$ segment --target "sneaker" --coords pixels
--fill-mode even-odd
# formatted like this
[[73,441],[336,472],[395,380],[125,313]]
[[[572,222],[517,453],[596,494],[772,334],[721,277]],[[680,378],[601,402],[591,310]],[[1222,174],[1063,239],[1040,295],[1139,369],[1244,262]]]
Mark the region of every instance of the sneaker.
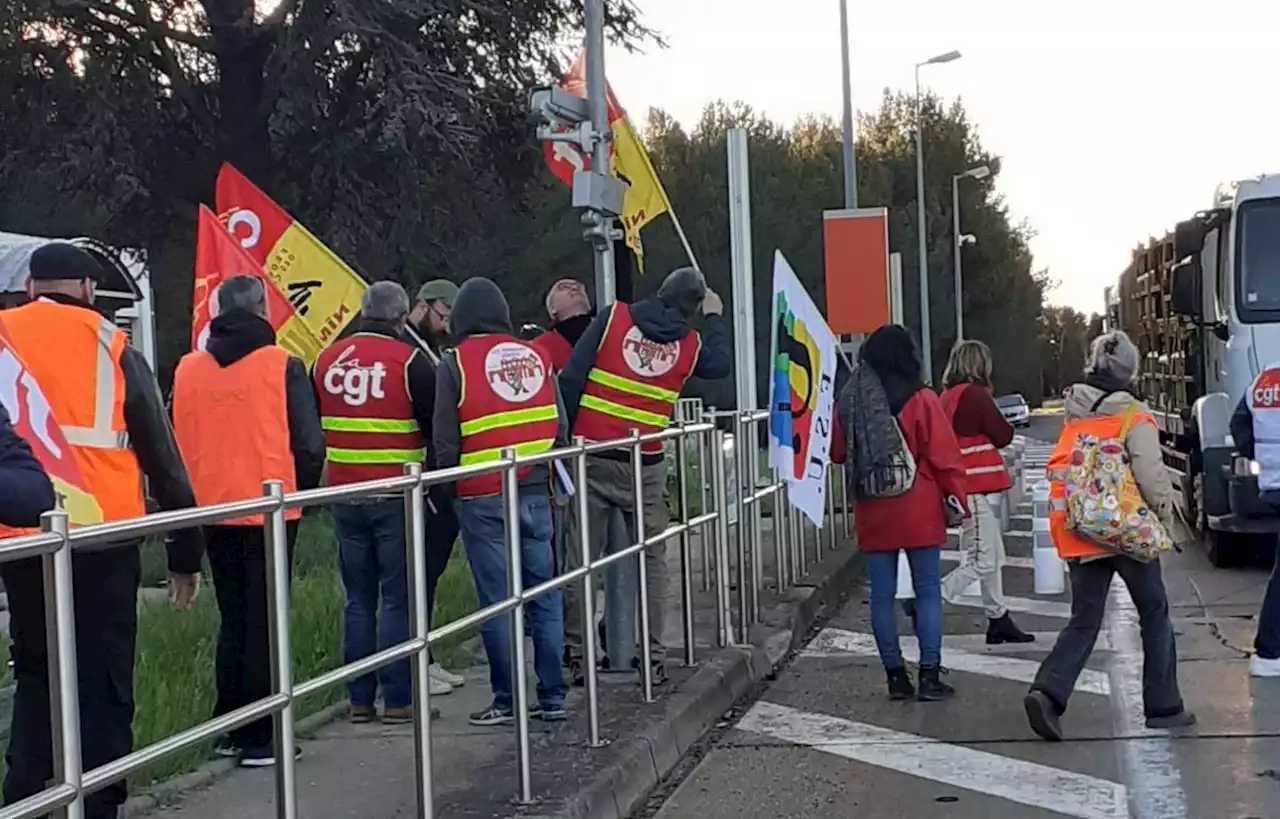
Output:
[[429,667],[429,676],[433,679],[439,680],[444,683],[453,688],[460,688],[466,685],[466,678],[460,675],[443,668],[439,663],[432,663]]
[[429,674],[427,679],[430,696],[444,696],[452,693],[454,689],[452,685],[437,677]]
[[229,734],[218,739],[215,743],[212,750],[214,756],[221,758],[236,758],[241,756],[242,749],[237,742],[232,739]]
[[351,723],[356,724],[367,724],[372,722],[376,715],[375,710],[372,706],[356,705],[350,706],[349,718]]
[[[414,723],[415,713],[415,708],[412,706],[404,707],[384,707],[382,721],[384,725],[402,725]],[[430,719],[433,721],[439,719],[441,715],[440,709],[433,706],[430,713]]]
[[514,713],[509,710],[502,710],[492,705],[483,710],[469,715],[469,721],[470,725],[485,727],[507,725],[514,723]]
[[1255,654],[1251,657],[1250,666],[1250,670],[1251,676],[1259,678],[1280,677],[1280,659],[1266,659]]
[[[239,765],[243,768],[260,768],[271,767],[276,764],[276,756],[273,749],[267,746],[252,748],[245,748],[240,757]],[[300,747],[294,747],[294,759],[298,759],[302,754]]]
[[530,717],[545,722],[558,722],[567,720],[567,712],[564,704],[548,706],[539,704],[530,707]]
[[1035,734],[1046,741],[1055,742],[1061,742],[1063,738],[1057,706],[1049,696],[1040,691],[1031,691],[1024,699],[1024,709],[1031,727]]
[[1195,725],[1197,721],[1194,714],[1185,710],[1169,715],[1147,716],[1145,725],[1149,729],[1174,729],[1191,727]]
[[1024,632],[1015,624],[1007,611],[1002,617],[989,620],[986,638],[987,645],[997,645],[1006,643],[1013,644],[1021,644],[1035,642],[1035,636]]
[[941,681],[940,675],[942,670],[938,667],[922,667],[919,670],[917,699],[922,702],[932,702],[941,701],[951,698],[955,693],[955,688]]
[[916,696],[916,690],[908,673],[905,668],[886,669],[890,700],[901,701],[912,699]]

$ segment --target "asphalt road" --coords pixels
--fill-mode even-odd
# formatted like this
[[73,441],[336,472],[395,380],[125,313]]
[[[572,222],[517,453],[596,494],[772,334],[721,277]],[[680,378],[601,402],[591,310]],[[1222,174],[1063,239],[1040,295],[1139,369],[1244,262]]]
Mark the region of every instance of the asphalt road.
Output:
[[[1114,587],[1107,624],[1063,722],[1070,739],[1054,746],[1035,739],[1020,707],[1028,682],[1066,620],[1068,597],[1034,595],[1028,536],[1006,539],[1005,592],[1020,624],[1039,637],[1031,646],[988,648],[984,642],[985,619],[979,605],[946,607],[944,663],[959,694],[947,703],[889,702],[870,632],[866,588],[859,588],[756,700],[727,716],[721,730],[652,801],[645,815],[662,819],[816,819],[930,817],[953,819],[1045,819],[1064,816],[1085,819],[1269,819],[1280,816],[1280,681],[1250,680],[1246,655],[1267,574],[1261,570],[1215,570],[1198,548],[1165,560],[1166,582],[1178,637],[1183,697],[1201,721],[1194,731],[1178,736],[1145,730],[1141,717],[1141,654],[1138,624],[1126,595]],[[1056,438],[1061,418],[1037,416],[1027,434],[1048,442]],[[903,636],[903,649],[911,660],[915,639]],[[900,616],[900,633],[909,635],[909,624]]]

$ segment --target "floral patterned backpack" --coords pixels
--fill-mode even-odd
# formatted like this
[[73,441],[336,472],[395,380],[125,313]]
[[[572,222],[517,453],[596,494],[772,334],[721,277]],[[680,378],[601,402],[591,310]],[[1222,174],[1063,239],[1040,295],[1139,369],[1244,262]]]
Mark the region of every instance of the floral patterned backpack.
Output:
[[1148,507],[1136,483],[1124,442],[1137,414],[1137,402],[1131,402],[1125,413],[1120,431],[1115,438],[1101,438],[1095,435],[1078,434],[1069,456],[1065,479],[1066,525],[1069,530],[1111,552],[1148,563],[1174,547],[1172,538],[1153,510]]

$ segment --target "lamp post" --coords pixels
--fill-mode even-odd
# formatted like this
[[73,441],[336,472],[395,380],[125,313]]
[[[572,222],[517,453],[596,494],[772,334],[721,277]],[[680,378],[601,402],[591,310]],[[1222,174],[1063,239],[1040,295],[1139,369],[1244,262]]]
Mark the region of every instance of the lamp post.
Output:
[[951,51],[931,58],[915,65],[915,86],[917,193],[917,222],[921,310],[921,334],[923,362],[926,382],[932,384],[932,363],[928,279],[926,210],[924,196],[924,180],[922,102],[920,80],[920,69],[925,66],[950,62],[962,57],[959,51]]
[[964,178],[983,179],[991,174],[988,166],[982,165],[953,176],[953,200],[952,205],[953,221],[955,308],[957,341],[963,340],[962,264],[961,247],[967,241],[976,242],[976,237],[960,234],[959,182]]
[[839,0],[842,65],[844,193],[845,207],[852,209],[857,207],[857,182],[855,158],[855,139],[853,123],[853,110],[851,86],[851,75],[847,0]]

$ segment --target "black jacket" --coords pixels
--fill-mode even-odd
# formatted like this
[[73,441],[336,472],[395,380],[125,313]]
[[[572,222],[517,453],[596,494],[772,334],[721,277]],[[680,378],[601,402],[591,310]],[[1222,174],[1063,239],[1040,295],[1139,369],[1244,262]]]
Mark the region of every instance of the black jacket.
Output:
[[[573,354],[560,377],[560,387],[572,427],[588,376],[595,363],[596,355],[613,310],[607,309],[598,314],[576,343]],[[679,309],[656,296],[639,301],[629,307],[636,325],[647,338],[660,344],[683,339],[691,330],[689,321]],[[691,377],[710,380],[726,378],[731,374],[733,357],[724,320],[720,315],[711,314],[704,317],[701,335],[702,346]],[[630,458],[626,452],[604,453],[605,457]],[[656,462],[662,456],[646,456],[646,462]]]
[[[119,361],[125,383],[124,418],[127,432],[141,471],[146,476],[148,493],[161,512],[193,507],[196,503],[189,476],[180,454],[158,384],[144,356],[133,347],[126,347]],[[172,532],[166,542],[169,570],[176,573],[191,574],[201,571],[204,548],[204,535],[200,527]],[[75,298],[58,294],[48,294],[42,297],[64,305],[91,310],[96,309]]]
[[[325,459],[325,444],[314,391],[304,363],[292,356],[285,367],[286,409],[291,451],[294,459],[296,483],[299,491],[319,487]],[[246,311],[234,310],[212,319],[206,350],[222,368],[229,367],[255,351],[276,344],[276,335],[269,322]]]
[[[465,283],[456,300],[450,317],[451,333],[460,344],[471,336],[489,334],[513,334],[507,303],[501,291],[488,279],[473,279]],[[446,353],[436,374],[436,401],[433,426],[435,454],[439,468],[458,466],[461,454],[461,435],[458,411],[461,377],[455,350]],[[556,393],[560,421],[557,436],[557,446],[567,445],[569,428],[563,401],[557,388]],[[530,471],[521,485],[548,487],[549,473],[544,465]]]
[[0,524],[13,527],[28,527],[39,526],[42,513],[54,508],[56,501],[53,485],[27,443],[12,427],[10,417],[4,407],[0,404]]

